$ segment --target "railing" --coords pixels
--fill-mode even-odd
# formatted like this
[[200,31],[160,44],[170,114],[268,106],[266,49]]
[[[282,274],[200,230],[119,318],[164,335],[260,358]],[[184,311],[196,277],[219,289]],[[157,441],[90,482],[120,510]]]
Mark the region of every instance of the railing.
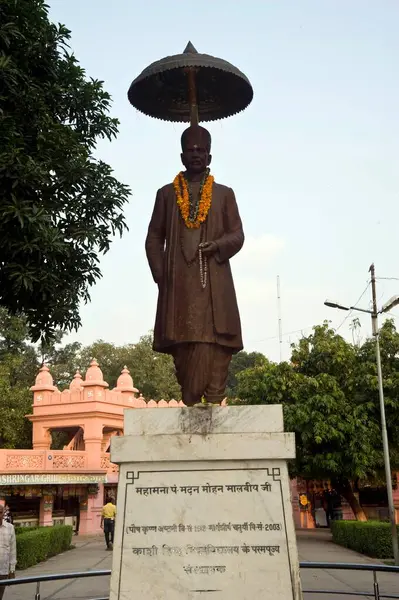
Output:
[[[359,591],[321,590],[303,590],[303,594],[323,594],[353,596],[373,597],[374,600],[393,599],[399,599],[399,595],[395,594],[384,594],[380,592],[377,576],[379,572],[399,574],[399,567],[395,566],[371,564],[339,563],[311,562],[300,562],[300,569],[344,570],[355,571],[367,571],[373,573],[373,591]],[[1,580],[0,585],[10,586],[34,583],[36,584],[36,591],[34,596],[34,600],[41,600],[41,583],[48,581],[52,581],[107,576],[111,574],[111,570],[100,570],[98,571],[92,571],[76,572],[28,577],[23,577],[10,580]],[[108,595],[107,597],[95,598],[89,600],[109,600]]]
[[[0,449],[0,472],[2,475],[2,485],[8,486],[8,476],[12,479],[17,475],[28,475],[28,479],[38,473],[58,473],[85,472],[89,469],[87,452],[83,451],[67,450],[48,450],[44,449],[32,450],[24,450]],[[24,485],[25,482],[23,476],[21,479],[14,483]],[[35,485],[34,479],[25,483]]]
[[118,465],[115,464],[110,462],[110,453],[105,452],[101,454],[101,464],[100,462],[101,469],[103,469],[107,471],[107,473],[118,473],[119,469]]
[[394,573],[399,574],[399,567],[380,564],[370,564],[342,563],[312,562],[300,562],[300,568],[303,569],[341,570],[356,571],[367,571],[373,573],[373,591],[355,591],[325,590],[321,589],[315,590],[303,590],[303,594],[327,594],[336,595],[355,596],[372,597],[376,600],[389,599],[399,599],[399,595],[385,595],[380,592],[377,576],[377,572]]
[[[5,580],[0,581],[1,586],[7,586],[22,585],[32,583],[36,583],[36,591],[34,596],[34,600],[41,600],[41,583],[48,581],[58,581],[72,579],[78,579],[95,577],[108,576],[111,574],[111,570],[99,570],[97,571],[71,572],[70,573],[52,574],[37,576],[19,577],[15,579]],[[109,600],[109,596],[105,597],[89,599],[92,600]]]

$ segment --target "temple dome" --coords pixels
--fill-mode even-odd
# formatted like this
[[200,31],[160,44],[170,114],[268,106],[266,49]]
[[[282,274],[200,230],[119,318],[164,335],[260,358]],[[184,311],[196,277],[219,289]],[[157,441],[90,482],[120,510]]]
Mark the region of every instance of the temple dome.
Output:
[[73,391],[74,390],[81,390],[83,381],[79,370],[77,370],[72,381],[71,382],[69,386],[69,390]]
[[130,372],[126,365],[125,365],[121,372],[120,376],[118,377],[117,384],[115,391],[124,392],[137,393],[138,391],[134,386],[132,376],[131,378]]
[[103,378],[103,374],[96,359],[93,359],[90,364],[89,368],[87,369],[84,382],[81,383],[83,387],[91,386],[95,386],[108,387],[108,383],[105,382]]
[[53,383],[53,379],[48,367],[43,364],[38,373],[35,381],[35,385],[30,388],[32,392],[33,391],[46,390],[53,391],[56,389]]

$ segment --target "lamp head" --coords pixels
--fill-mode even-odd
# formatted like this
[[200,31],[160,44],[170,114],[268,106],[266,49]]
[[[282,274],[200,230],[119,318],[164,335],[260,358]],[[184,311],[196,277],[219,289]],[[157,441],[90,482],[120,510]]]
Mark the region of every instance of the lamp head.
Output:
[[332,308],[334,308],[347,311],[350,310],[349,307],[346,307],[336,302],[334,302],[330,300],[326,300],[324,303],[325,306]]
[[395,295],[383,305],[380,312],[383,313],[388,312],[393,308],[399,304],[399,295]]

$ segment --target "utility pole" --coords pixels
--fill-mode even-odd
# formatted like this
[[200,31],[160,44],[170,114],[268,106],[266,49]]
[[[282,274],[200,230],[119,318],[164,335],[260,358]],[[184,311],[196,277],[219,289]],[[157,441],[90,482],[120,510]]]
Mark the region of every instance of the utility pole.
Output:
[[280,276],[277,276],[277,291],[278,313],[278,323],[279,341],[280,363],[282,362],[282,325],[281,304],[280,282]]
[[376,289],[375,267],[373,263],[369,269],[371,276],[372,300],[372,332],[376,342],[376,355],[380,408],[382,436],[385,469],[387,492],[388,499],[389,517],[391,525],[393,550],[395,565],[399,565],[399,557],[398,534],[395,516],[395,511],[393,499],[392,482],[388,440],[386,422],[384,396],[382,373],[379,338],[378,315]]

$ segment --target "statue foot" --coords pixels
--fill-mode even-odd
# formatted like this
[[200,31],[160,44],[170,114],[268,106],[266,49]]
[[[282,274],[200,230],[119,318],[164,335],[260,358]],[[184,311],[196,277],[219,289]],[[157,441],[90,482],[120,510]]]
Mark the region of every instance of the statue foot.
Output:
[[187,395],[185,398],[183,394],[183,402],[186,407],[190,407],[205,408],[211,406],[222,406],[225,399],[223,396],[214,397],[210,397],[209,399],[203,397],[202,400],[198,400],[198,395],[196,398],[192,395]]
[[203,401],[193,404],[193,407],[204,408],[206,408],[212,406],[220,406],[221,403],[218,401],[213,401],[215,402],[205,400],[201,400]]

